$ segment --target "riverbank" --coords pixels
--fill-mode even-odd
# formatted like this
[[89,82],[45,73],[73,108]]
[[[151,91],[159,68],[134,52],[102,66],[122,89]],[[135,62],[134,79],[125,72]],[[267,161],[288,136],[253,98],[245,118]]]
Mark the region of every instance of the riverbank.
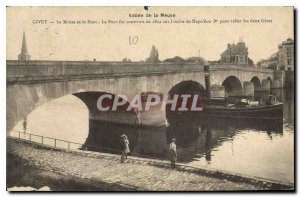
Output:
[[179,164],[175,170],[171,169],[167,161],[161,161],[142,158],[130,157],[124,164],[120,163],[120,157],[116,155],[77,150],[72,150],[56,149],[25,141],[7,138],[7,187],[20,186],[30,186],[35,188],[39,188],[45,186],[49,186],[51,190],[56,191],[158,191],[204,191],[269,190],[277,190],[281,189],[292,190],[293,186],[288,185],[278,182],[273,182],[268,180],[251,177],[247,177],[236,174],[232,174],[208,169],[196,168]]

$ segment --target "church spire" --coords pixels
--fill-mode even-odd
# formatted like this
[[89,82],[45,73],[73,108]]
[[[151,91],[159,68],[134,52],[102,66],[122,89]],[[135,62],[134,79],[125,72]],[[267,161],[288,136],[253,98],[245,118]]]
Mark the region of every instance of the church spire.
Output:
[[28,54],[26,42],[26,38],[25,31],[23,33],[22,47],[21,54]]
[[27,49],[26,39],[25,30],[23,33],[22,47],[21,52],[18,56],[18,60],[30,60],[30,56],[31,57],[28,52]]

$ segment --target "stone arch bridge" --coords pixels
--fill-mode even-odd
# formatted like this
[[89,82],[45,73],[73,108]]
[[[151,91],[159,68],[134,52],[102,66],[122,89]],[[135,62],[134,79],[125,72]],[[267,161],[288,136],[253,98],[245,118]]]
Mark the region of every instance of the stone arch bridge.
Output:
[[[87,106],[89,110],[89,122],[90,132],[93,128],[94,122],[98,120],[111,122],[121,124],[129,124],[143,126],[165,126],[166,113],[164,112],[142,116],[133,112],[131,115],[119,113],[109,114],[100,113],[95,110],[95,101],[100,94],[107,93],[114,95],[121,94],[126,95],[131,99],[135,95],[147,92],[156,92],[165,95],[172,91],[176,91],[183,94],[186,89],[199,90],[205,86],[204,67],[196,64],[164,63],[155,64],[139,63],[104,62],[72,61],[22,61],[8,60],[7,65],[7,133],[20,121],[28,114],[36,108],[54,99],[67,95],[74,95],[81,99]],[[211,81],[211,85],[223,85],[229,94],[244,95],[243,87],[245,82],[254,84],[256,91],[264,85],[264,81],[270,81],[265,84],[274,84],[274,71],[267,69],[260,69],[252,67],[243,67],[231,65],[210,65]]]
[[[43,61],[21,61],[7,60],[7,130],[9,131],[19,121],[25,116],[39,106],[51,100],[67,95],[75,94],[82,99],[90,92],[104,92],[112,94],[123,94],[131,98],[135,95],[145,92],[158,92],[166,95],[175,85],[184,85],[183,81],[194,81],[205,87],[203,66],[195,64],[169,64],[163,63],[159,64],[133,63],[105,62]],[[227,91],[242,95],[244,82],[252,82],[256,88],[262,87],[262,82],[268,79],[272,85],[274,78],[274,74],[272,70],[266,69],[259,69],[251,67],[244,67],[229,65],[210,65],[211,80],[211,84],[223,85]]]

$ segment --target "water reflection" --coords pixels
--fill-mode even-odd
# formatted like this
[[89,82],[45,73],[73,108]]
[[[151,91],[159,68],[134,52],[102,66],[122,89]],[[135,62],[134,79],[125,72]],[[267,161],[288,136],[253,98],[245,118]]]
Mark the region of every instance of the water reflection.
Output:
[[211,161],[211,157],[212,141],[212,131],[210,128],[206,130],[206,136],[205,151],[205,158],[207,161]]
[[129,140],[129,146],[130,150],[134,150],[136,146],[138,135],[138,127],[133,125],[121,124],[113,123],[104,121],[94,120],[89,120],[89,133],[87,138],[82,148],[87,150],[94,151],[108,152],[115,153],[119,153],[122,149],[123,145],[121,141],[121,137],[120,137],[123,133],[127,135]]
[[205,155],[205,156],[209,162],[211,159],[210,150],[221,145],[223,141],[231,140],[236,133],[237,132],[245,130],[250,130],[253,132],[264,132],[271,138],[272,134],[283,135],[283,121],[260,120],[240,119],[234,119],[217,118],[211,119],[203,116],[199,116],[199,120],[198,129],[192,128],[189,129],[185,126],[185,131],[181,130],[181,127],[177,125],[170,126],[167,130],[167,138],[169,142],[172,138],[176,138],[179,148],[183,148],[182,153],[183,154],[179,154],[179,161],[185,162],[189,162],[193,161],[195,155]]
[[[285,120],[273,120],[210,118],[206,117],[201,114],[194,114],[190,113],[180,114],[168,114],[168,118],[170,125],[167,129],[167,141],[174,137],[177,139],[178,149],[178,159],[180,162],[187,163],[197,166],[207,166],[215,168],[264,177],[293,182],[294,152],[293,146],[294,136],[294,101],[293,91],[283,91],[279,89],[273,89],[271,94],[276,96],[278,100],[284,104],[283,116]],[[269,93],[265,92],[255,93],[255,99],[265,102],[268,97]]]
[[292,126],[294,125],[294,107],[295,109],[294,102],[294,91],[292,90],[288,91],[284,91],[282,94],[281,100],[284,104],[284,109],[283,114],[284,112],[284,118],[287,123]]

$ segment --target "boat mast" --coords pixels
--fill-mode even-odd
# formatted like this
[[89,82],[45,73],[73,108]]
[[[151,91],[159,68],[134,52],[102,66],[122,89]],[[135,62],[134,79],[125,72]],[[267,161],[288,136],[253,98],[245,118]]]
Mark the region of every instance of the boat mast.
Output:
[[205,65],[204,67],[205,81],[206,94],[208,99],[211,99],[211,91],[210,76],[210,70],[209,65]]

